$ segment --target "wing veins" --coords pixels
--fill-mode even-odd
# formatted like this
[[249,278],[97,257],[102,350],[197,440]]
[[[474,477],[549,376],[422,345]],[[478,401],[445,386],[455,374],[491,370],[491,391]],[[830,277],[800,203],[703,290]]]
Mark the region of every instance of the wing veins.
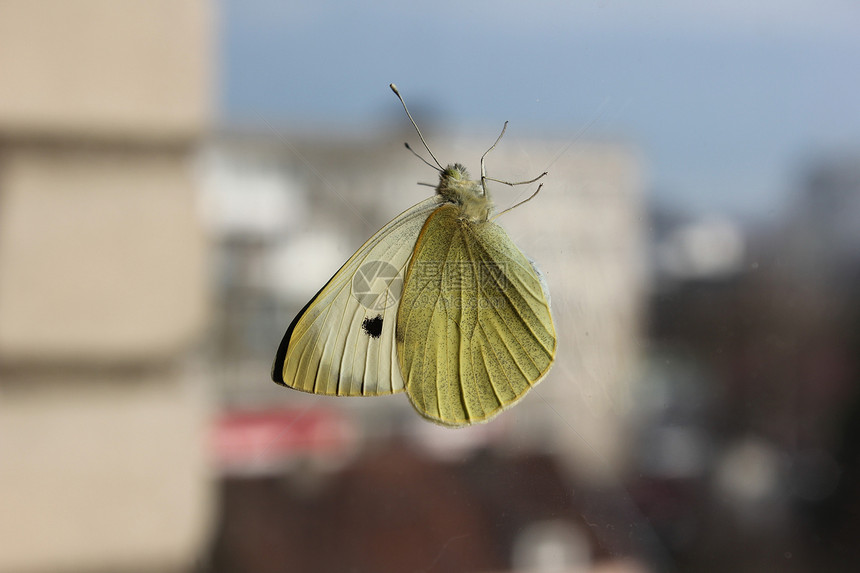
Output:
[[[489,370],[484,351],[484,346],[487,344],[483,344],[479,350],[480,352],[481,360],[488,375],[488,379],[490,377]],[[491,387],[496,398],[500,405],[504,406],[505,402],[499,394],[496,388],[491,379],[490,387]],[[516,393],[510,383],[510,382],[506,380],[513,394],[516,395]],[[483,326],[481,329],[484,336],[484,341],[488,343],[489,342],[486,337],[486,333],[483,333]],[[477,387],[477,380],[475,377],[475,383]]]
[[[472,368],[472,378],[471,382],[474,388],[477,401],[481,411],[481,420],[486,414],[480,398],[479,384],[474,373],[475,372],[471,348],[474,337],[480,321],[480,261],[476,260],[470,243],[471,237],[467,230],[460,226],[460,237],[467,253],[467,259],[471,265],[472,275],[475,281],[476,302],[475,309],[475,322],[471,329],[468,336],[469,343],[468,348],[469,357]],[[460,370],[459,375],[462,400],[464,404],[464,409],[468,414],[470,419],[473,417],[466,406],[464,389],[466,383]],[[462,310],[464,307],[463,288],[460,292],[461,303],[460,308],[462,318]],[[461,340],[462,338],[462,326],[461,329]]]
[[[443,260],[442,272],[439,278],[440,287],[438,292],[440,293],[431,315],[431,329],[433,329],[434,320],[439,300],[441,300],[444,308],[444,327],[446,334],[449,316],[446,299],[442,295],[444,290],[445,270],[444,270],[449,258],[454,241],[452,237],[448,244],[448,248],[445,256]],[[436,389],[436,394],[437,408],[441,419],[443,415],[440,397],[440,376],[437,368],[435,381]],[[447,336],[444,336],[446,348],[446,367],[444,375],[447,381],[449,373],[448,363],[449,357]],[[426,354],[426,345],[430,338],[428,335],[425,341],[425,356]],[[468,411],[464,407],[464,412]]]
[[[543,343],[541,339],[514,303],[507,289],[503,288],[499,280],[494,273],[488,273],[507,302],[510,307],[516,310],[515,314],[526,330],[536,339],[547,354],[551,354],[551,351]],[[532,307],[526,302],[524,297],[522,297],[525,304],[530,312],[535,323],[542,324],[539,318]],[[523,290],[531,294],[531,290],[520,280],[515,281],[524,288],[522,290],[514,286],[513,291],[521,295]],[[505,272],[505,277],[509,282],[516,276]],[[487,305],[499,316],[501,317],[494,305]],[[488,251],[479,244],[484,254],[489,254]],[[507,324],[509,332],[514,332]],[[536,299],[538,300],[545,303],[545,299]],[[480,289],[481,292],[485,292],[485,289]],[[533,273],[533,269],[529,269]],[[491,297],[484,297],[488,299]]]
[[[513,394],[518,397],[519,396],[517,392],[513,387],[513,385],[504,370],[502,363],[494,349],[491,344],[489,346],[492,354],[496,361],[499,366],[498,370],[500,371],[510,387],[511,387]],[[494,380],[491,376],[491,386]],[[483,325],[481,328],[483,329]],[[489,375],[489,369],[488,372]],[[531,384],[528,385],[531,386]]]

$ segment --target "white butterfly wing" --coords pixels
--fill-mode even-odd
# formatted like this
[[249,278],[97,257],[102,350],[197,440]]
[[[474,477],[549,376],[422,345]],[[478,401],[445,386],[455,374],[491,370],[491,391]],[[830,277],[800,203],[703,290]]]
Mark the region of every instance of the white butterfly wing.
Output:
[[410,259],[418,236],[427,218],[444,200],[437,195],[412,207],[398,216],[370,238],[340,269],[298,314],[289,327],[278,349],[273,366],[272,377],[275,382],[296,389],[317,394],[355,396],[388,394],[402,391],[404,387],[395,350],[396,320],[405,269]]

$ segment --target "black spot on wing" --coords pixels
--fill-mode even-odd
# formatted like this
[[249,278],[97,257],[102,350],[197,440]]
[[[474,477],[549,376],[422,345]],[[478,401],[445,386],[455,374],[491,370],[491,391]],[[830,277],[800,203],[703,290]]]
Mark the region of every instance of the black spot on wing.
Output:
[[378,338],[381,336],[383,323],[383,319],[381,315],[378,315],[372,318],[365,318],[362,324],[362,328],[365,333],[372,338]]

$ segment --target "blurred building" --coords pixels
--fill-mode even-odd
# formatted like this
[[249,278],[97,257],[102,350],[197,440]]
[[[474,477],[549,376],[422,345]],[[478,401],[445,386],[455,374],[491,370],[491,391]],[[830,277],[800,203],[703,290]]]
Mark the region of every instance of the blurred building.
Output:
[[207,400],[199,377],[189,365],[189,353],[197,343],[208,315],[204,241],[195,199],[197,189],[192,158],[210,117],[213,62],[213,27],[211,3],[203,0],[79,0],[74,2],[9,0],[0,3],[0,457],[0,571],[188,571],[202,549],[213,508],[206,458]]
[[[439,176],[403,149],[403,141],[416,139],[411,129],[386,132],[371,140],[351,135],[324,136],[279,132],[272,129],[222,132],[202,156],[203,208],[217,244],[215,265],[218,314],[210,346],[212,371],[218,380],[226,411],[216,433],[216,451],[226,476],[222,484],[224,514],[210,564],[213,571],[262,570],[287,564],[308,571],[334,570],[347,564],[394,571],[433,566],[428,560],[458,532],[442,560],[444,571],[531,569],[546,559],[578,569],[610,555],[636,554],[630,532],[589,531],[586,522],[636,518],[616,482],[629,458],[627,427],[644,295],[642,191],[637,157],[623,145],[517,138],[511,130],[487,159],[488,174],[499,179],[519,182],[550,171],[540,195],[497,221],[547,275],[559,340],[557,361],[547,378],[519,404],[487,424],[453,430],[430,424],[413,411],[405,395],[371,398],[327,398],[285,389],[270,382],[270,369],[277,345],[295,315],[361,243],[396,215],[432,193]],[[478,174],[480,157],[496,136],[433,135],[429,143],[442,163],[461,162]],[[326,556],[314,533],[316,526],[356,531],[348,557]],[[536,188],[491,184],[492,197],[500,211],[529,196]],[[413,527],[391,526],[405,518]],[[374,511],[356,513],[363,503]],[[251,534],[262,527],[269,537]],[[584,483],[595,495],[581,494]]]
[[[793,205],[786,236],[788,247],[795,252],[803,273],[821,273],[843,268],[851,272],[860,264],[860,155],[845,153],[837,156],[819,158],[806,169]],[[843,283],[848,277],[832,276]]]
[[[619,144],[554,141],[516,138],[511,130],[487,159],[488,171],[495,178],[513,181],[527,180],[547,169],[550,173],[540,194],[533,201],[506,214],[498,221],[547,275],[559,340],[557,361],[546,380],[517,406],[486,426],[451,431],[438,428],[416,416],[404,395],[371,399],[328,399],[288,391],[269,382],[269,371],[277,344],[295,314],[364,240],[397,214],[431,194],[433,188],[416,185],[419,181],[435,186],[438,175],[403,149],[403,141],[415,139],[412,131],[389,132],[371,141],[350,136],[310,137],[267,130],[222,132],[205,155],[201,165],[206,183],[204,207],[218,243],[217,278],[221,308],[213,344],[213,359],[227,403],[238,408],[280,404],[302,410],[337,407],[367,439],[393,432],[406,432],[439,453],[490,443],[502,448],[558,453],[578,474],[598,478],[616,473],[626,457],[623,420],[630,404],[629,383],[637,354],[643,291],[642,253],[644,229],[640,174],[636,156]],[[463,162],[477,174],[479,159],[495,136],[431,137],[431,147],[442,162]],[[515,187],[493,184],[490,191],[499,211],[527,197],[537,186]]]
[[[769,226],[729,226],[685,220],[663,210],[655,216],[655,288],[650,305],[648,336],[651,348],[636,425],[638,480],[629,487],[680,563],[692,570],[758,570],[772,568],[775,559],[785,560],[784,570],[854,571],[857,561],[858,516],[860,449],[860,389],[858,359],[860,308],[857,295],[860,284],[860,174],[856,155],[845,153],[809,161],[798,180],[793,204]],[[714,260],[733,264],[713,265]]]

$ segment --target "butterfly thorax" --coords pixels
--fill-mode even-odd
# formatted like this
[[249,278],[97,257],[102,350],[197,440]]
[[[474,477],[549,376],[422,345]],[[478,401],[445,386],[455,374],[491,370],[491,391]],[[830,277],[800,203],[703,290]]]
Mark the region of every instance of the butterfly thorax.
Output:
[[484,193],[480,181],[472,180],[464,166],[460,164],[450,165],[441,172],[439,184],[436,189],[438,194],[450,202],[458,206],[460,210],[460,218],[474,222],[482,222],[487,221],[493,205],[490,199]]

